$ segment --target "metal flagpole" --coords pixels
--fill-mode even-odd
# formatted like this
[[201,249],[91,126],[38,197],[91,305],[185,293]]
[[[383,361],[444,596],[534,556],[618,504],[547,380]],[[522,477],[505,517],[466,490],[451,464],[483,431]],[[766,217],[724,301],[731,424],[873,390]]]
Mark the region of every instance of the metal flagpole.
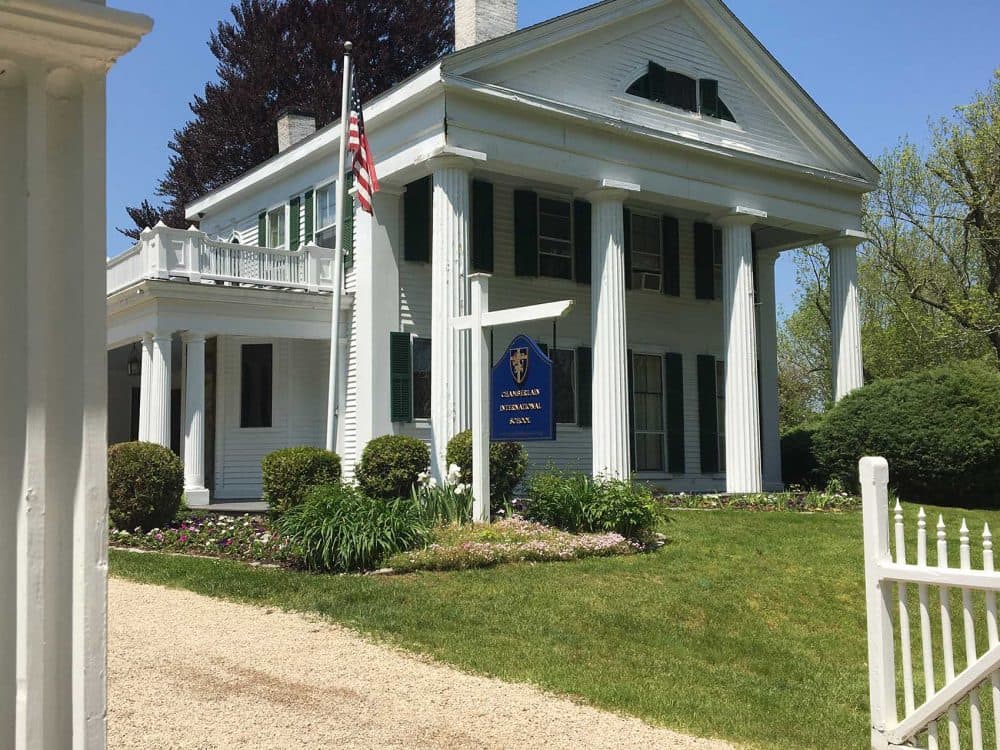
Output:
[[350,121],[350,96],[352,81],[352,42],[346,42],[343,69],[343,81],[339,167],[337,178],[335,246],[332,274],[333,291],[332,296],[330,353],[326,449],[334,452],[336,448],[340,334],[340,310],[343,280],[343,223],[345,204],[349,202],[353,211],[353,200],[345,195],[345,179]]

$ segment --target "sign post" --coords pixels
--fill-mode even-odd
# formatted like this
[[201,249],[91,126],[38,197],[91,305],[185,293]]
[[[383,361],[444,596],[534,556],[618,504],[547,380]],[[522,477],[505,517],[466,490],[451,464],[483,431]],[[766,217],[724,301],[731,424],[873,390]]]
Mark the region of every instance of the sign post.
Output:
[[473,475],[472,490],[474,501],[473,520],[477,523],[490,523],[490,463],[489,459],[490,421],[488,412],[490,404],[490,373],[488,329],[505,325],[561,318],[573,308],[573,302],[569,300],[490,312],[488,298],[490,274],[471,274],[471,315],[458,318],[453,322],[454,330],[471,330],[472,346],[472,440]]

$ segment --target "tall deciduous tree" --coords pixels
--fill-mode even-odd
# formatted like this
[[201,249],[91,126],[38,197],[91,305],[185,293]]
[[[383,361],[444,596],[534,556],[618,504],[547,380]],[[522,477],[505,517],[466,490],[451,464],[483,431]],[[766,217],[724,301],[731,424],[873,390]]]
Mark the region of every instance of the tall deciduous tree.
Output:
[[137,227],[120,231],[135,239],[142,227],[161,219],[171,226],[185,227],[184,205],[235,178],[277,153],[276,119],[283,110],[292,109],[314,113],[321,128],[340,116],[342,77],[334,68],[340,61],[345,40],[354,42],[358,89],[364,100],[379,94],[448,52],[453,47],[453,0],[241,0],[232,6],[232,20],[220,22],[208,45],[218,61],[217,76],[190,105],[195,118],[175,133],[169,145],[172,153],[168,170],[156,189],[164,204],[155,208],[147,202],[127,210]]

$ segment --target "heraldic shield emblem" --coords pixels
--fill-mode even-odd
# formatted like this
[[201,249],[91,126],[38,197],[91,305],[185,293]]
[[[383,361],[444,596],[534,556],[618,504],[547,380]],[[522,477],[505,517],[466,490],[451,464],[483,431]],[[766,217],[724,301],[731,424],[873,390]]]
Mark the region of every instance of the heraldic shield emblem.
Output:
[[528,376],[529,356],[529,348],[515,348],[510,351],[510,358],[509,358],[511,373],[515,382],[519,385],[523,385]]

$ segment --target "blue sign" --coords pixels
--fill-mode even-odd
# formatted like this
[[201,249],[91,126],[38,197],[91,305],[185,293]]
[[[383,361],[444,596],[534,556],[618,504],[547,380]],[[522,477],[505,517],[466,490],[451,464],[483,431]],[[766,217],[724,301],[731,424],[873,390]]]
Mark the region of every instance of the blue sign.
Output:
[[556,440],[556,430],[553,391],[553,363],[531,338],[519,334],[493,367],[491,382],[491,440],[520,442]]

